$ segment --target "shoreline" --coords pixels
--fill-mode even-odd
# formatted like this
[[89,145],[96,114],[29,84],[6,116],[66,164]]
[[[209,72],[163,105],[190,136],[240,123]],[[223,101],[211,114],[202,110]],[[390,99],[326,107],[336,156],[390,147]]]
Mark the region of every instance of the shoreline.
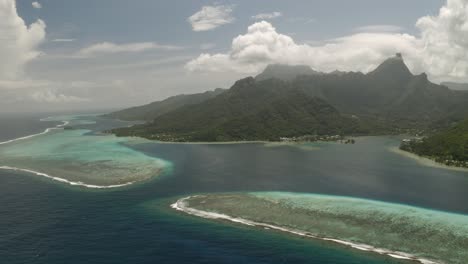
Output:
[[[42,172],[5,165],[0,165],[0,170],[6,170],[19,172],[23,172],[50,179],[54,181],[67,184],[71,186],[85,187],[91,189],[111,189],[123,187],[131,185],[138,181],[133,181],[121,184],[101,185],[89,184],[79,181],[72,181],[62,178],[50,175]],[[46,128],[43,132],[13,139],[2,142],[0,142],[0,146],[18,141],[32,138],[37,136],[44,135],[48,133],[53,130],[62,128],[70,124],[70,121],[66,121],[62,120],[63,123],[58,125],[54,127]],[[47,119],[52,117],[47,117],[39,119],[41,121],[47,121]]]
[[7,170],[19,172],[24,172],[51,179],[58,182],[65,183],[72,186],[77,186],[84,187],[92,189],[110,189],[122,187],[131,185],[135,183],[135,181],[122,184],[108,185],[99,185],[87,184],[83,182],[77,181],[78,182],[71,181],[66,179],[53,176],[50,175],[45,173],[39,172],[32,170],[13,167],[7,166],[0,166],[0,170]]
[[272,229],[278,231],[309,238],[321,240],[335,243],[355,249],[368,252],[371,252],[397,259],[417,262],[423,264],[441,264],[443,263],[417,257],[407,253],[378,248],[366,244],[354,243],[347,241],[332,238],[322,237],[304,231],[287,228],[249,220],[241,218],[234,217],[224,214],[204,211],[188,207],[186,201],[193,197],[197,197],[199,195],[195,195],[178,199],[175,203],[171,204],[170,207],[178,211],[191,215],[207,219],[220,220],[224,220],[232,222],[265,229]]
[[[225,145],[248,144],[253,144],[276,145],[298,145],[306,143],[339,143],[339,141],[298,141],[294,142],[294,141],[289,142],[283,141],[267,141],[263,140],[241,141],[189,141],[185,142],[171,141],[159,141],[137,136],[118,136],[114,133],[107,133],[119,137],[124,137],[140,139],[146,140],[152,143],[159,144],[175,144],[198,145]],[[354,139],[360,137],[351,137]],[[367,136],[362,136],[365,137]]]
[[[0,145],[8,144],[14,142],[22,140],[31,138],[49,133],[52,130],[56,129],[61,128],[68,125],[71,122],[67,121],[60,121],[63,122],[63,123],[56,126],[55,127],[47,128],[42,132],[39,133],[26,136],[13,139],[1,142],[0,141]],[[40,119],[40,121],[45,121],[42,119]]]
[[402,150],[398,147],[390,147],[389,150],[391,152],[412,159],[416,161],[420,164],[424,166],[432,167],[434,168],[451,170],[453,171],[468,172],[468,168],[453,166],[446,165],[442,163],[437,162],[434,160],[430,158],[422,156],[406,151]]
[[198,141],[192,142],[180,142],[174,141],[176,142],[168,141],[161,141],[153,140],[141,137],[129,137],[132,138],[139,138],[147,140],[152,143],[161,144],[177,144],[196,145],[227,145],[246,144],[263,144],[272,143],[269,141],[235,141],[215,142],[216,141],[210,142],[196,142]]

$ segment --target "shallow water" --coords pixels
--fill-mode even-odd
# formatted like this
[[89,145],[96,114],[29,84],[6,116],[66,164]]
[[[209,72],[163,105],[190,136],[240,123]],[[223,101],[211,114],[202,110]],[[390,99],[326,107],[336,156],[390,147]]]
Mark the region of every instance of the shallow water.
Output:
[[[72,186],[28,173],[0,170],[0,262],[9,263],[233,263],[401,263],[396,260],[326,243],[248,227],[240,227],[225,223],[215,223],[176,212],[168,206],[179,197],[196,193],[238,191],[286,191],[351,196],[468,214],[468,177],[466,173],[426,167],[413,160],[388,151],[388,147],[397,145],[398,141],[391,138],[360,138],[357,145],[324,144],[318,150],[314,147],[304,149],[288,146],[266,147],[261,144],[217,145],[162,144],[138,142],[127,147],[151,157],[171,162],[172,168],[167,174],[152,181],[110,190],[97,190]],[[99,120],[96,124],[83,125],[75,128],[90,130],[89,134],[96,136],[95,132],[128,124],[107,120]],[[18,128],[18,135],[24,136],[30,134]],[[43,131],[42,127],[33,131],[37,133]],[[3,121],[2,127],[9,125]],[[12,138],[4,135],[4,140]],[[58,122],[45,127],[55,126]]]
[[[468,263],[468,215],[449,213],[398,204],[338,196],[275,192],[260,192],[258,193],[237,193],[201,195],[180,199],[173,208],[195,215],[207,218],[221,219],[244,224],[270,228],[349,245],[358,249],[377,252],[399,258],[417,259],[424,263],[428,263],[432,260],[441,263]],[[202,211],[192,211],[197,209]]]
[[[78,183],[82,185],[105,186],[125,185],[159,176],[171,167],[170,162],[146,155],[124,145],[133,143],[131,138],[119,138],[112,135],[95,135],[88,129],[80,129],[79,126],[95,124],[97,121],[87,116],[61,116],[59,117],[42,119],[46,121],[54,121],[61,120],[65,123],[56,128],[48,130],[42,134],[0,145],[0,165],[10,169],[18,168],[35,172],[39,175],[44,174],[53,179],[62,179],[74,183]],[[70,130],[62,129],[64,125],[79,128]]]

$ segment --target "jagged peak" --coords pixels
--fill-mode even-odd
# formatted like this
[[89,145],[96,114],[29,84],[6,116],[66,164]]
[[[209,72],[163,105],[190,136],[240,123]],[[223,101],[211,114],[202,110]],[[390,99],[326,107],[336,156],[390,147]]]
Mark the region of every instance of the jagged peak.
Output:
[[253,77],[249,76],[249,77],[244,78],[236,81],[233,86],[234,87],[247,86],[255,83],[255,79]]
[[382,63],[373,71],[368,74],[373,75],[387,75],[390,77],[408,78],[412,76],[414,76],[413,75],[405,63],[403,56],[401,53],[397,53],[396,55],[387,59]]
[[255,77],[258,80],[263,80],[267,79],[274,78],[280,79],[286,81],[290,81],[301,75],[314,75],[319,74],[317,71],[313,70],[310,66],[306,65],[298,65],[276,64],[270,64],[266,66],[263,72]]

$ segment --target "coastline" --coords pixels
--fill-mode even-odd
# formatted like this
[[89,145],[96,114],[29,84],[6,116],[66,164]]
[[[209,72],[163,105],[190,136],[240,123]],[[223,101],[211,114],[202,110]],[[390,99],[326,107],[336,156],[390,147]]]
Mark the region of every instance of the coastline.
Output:
[[66,179],[53,176],[44,173],[31,170],[7,166],[0,166],[1,171],[2,170],[6,170],[24,172],[32,174],[54,180],[55,181],[68,184],[72,186],[77,186],[89,188],[94,189],[109,189],[122,187],[131,185],[135,183],[136,182],[130,182],[122,184],[112,185],[98,185],[88,184],[81,182],[77,181],[79,182],[70,181]]
[[[57,126],[45,129],[44,131],[39,133],[26,136],[9,140],[2,142],[0,142],[0,145],[8,144],[14,142],[26,139],[32,138],[37,136],[46,134],[55,129],[61,128],[68,125],[71,122],[67,121],[61,121],[64,123],[57,125]],[[40,121],[45,121],[42,119],[40,119]]]
[[[58,182],[70,185],[70,186],[83,187],[93,189],[113,189],[127,186],[132,185],[140,181],[148,180],[146,179],[139,180],[137,181],[130,181],[123,183],[104,185],[90,184],[80,181],[73,181],[63,178],[55,176],[42,172],[29,169],[22,168],[11,166],[4,164],[0,164],[0,170],[6,170],[20,172],[28,173],[34,175],[39,176]],[[57,129],[61,129],[69,124],[73,121],[67,120],[56,120],[63,123],[61,124],[47,128],[42,132],[1,142],[0,141],[0,145],[4,145],[15,142],[28,139],[47,134],[52,131]],[[47,119],[50,119],[54,117],[47,117],[39,119],[41,121],[51,121]],[[93,114],[88,116],[94,116]]]
[[191,215],[207,219],[229,221],[235,223],[266,229],[270,229],[303,237],[331,242],[352,248],[358,250],[380,254],[396,259],[417,262],[423,264],[443,264],[440,262],[434,262],[436,261],[421,258],[402,252],[389,250],[381,248],[377,248],[367,244],[353,243],[348,241],[325,237],[321,237],[307,232],[268,224],[235,217],[224,214],[217,213],[199,210],[188,206],[186,201],[194,197],[198,197],[198,195],[194,195],[178,199],[175,203],[171,204],[170,207],[178,211]]
[[420,164],[426,166],[440,169],[444,169],[463,172],[468,172],[468,168],[452,166],[449,166],[435,161],[435,160],[409,152],[399,149],[399,147],[391,147],[390,146],[389,151],[414,160],[418,162]]
[[231,141],[219,142],[215,141],[211,142],[201,142],[203,141],[197,142],[198,141],[191,142],[187,142],[167,141],[160,141],[148,139],[141,137],[129,137],[132,138],[139,138],[147,140],[153,143],[160,144],[176,144],[197,145],[226,145],[247,144],[264,144],[273,143],[269,141]]
[[[149,139],[143,137],[135,136],[121,136],[125,137],[145,140],[146,141],[157,144],[168,144],[199,145],[226,145],[249,144],[263,144],[268,147],[287,146],[294,146],[303,144],[308,143],[338,143],[338,141],[299,141],[295,142],[273,141],[260,140],[244,141],[189,141],[185,142],[173,141],[161,141]],[[120,137],[113,133],[108,133],[115,136]],[[359,137],[351,137],[355,139]]]

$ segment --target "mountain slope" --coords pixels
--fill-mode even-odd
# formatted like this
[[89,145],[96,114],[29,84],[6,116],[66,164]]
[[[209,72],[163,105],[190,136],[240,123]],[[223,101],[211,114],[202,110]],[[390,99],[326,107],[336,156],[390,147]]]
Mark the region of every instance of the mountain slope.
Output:
[[[251,77],[238,81],[231,89],[221,92],[215,96],[203,96],[203,100],[179,103],[174,107],[146,113],[145,119],[153,122],[133,127],[114,130],[117,135],[133,135],[156,139],[174,141],[216,141],[239,140],[277,140],[281,137],[291,137],[309,134],[390,134],[415,131],[441,129],[468,116],[468,91],[452,91],[445,86],[431,83],[425,74],[413,75],[406,65],[401,55],[397,55],[386,60],[373,71],[366,74],[355,72],[316,73],[308,67],[277,65],[270,66],[255,79]],[[272,75],[276,78],[266,78]],[[162,105],[165,101],[157,103]]]
[[339,75],[329,74],[301,76],[292,81],[294,86],[299,87],[306,93],[313,96],[317,96],[328,102],[343,113],[356,115],[361,117],[370,116],[380,119],[384,119],[397,125],[402,122],[407,126],[415,125],[420,126],[427,126],[434,121],[454,116],[465,108],[468,103],[468,92],[450,90],[444,86],[431,83],[425,74],[413,75],[406,66],[400,54],[385,61],[373,71],[367,74],[350,72]]
[[221,141],[244,140],[277,140],[281,137],[291,137],[312,134],[336,134],[360,132],[359,125],[356,120],[341,116],[337,110],[321,99],[309,96],[285,82],[274,79],[258,81],[250,77],[236,82],[231,89],[216,97],[199,104],[186,106],[157,118],[151,123],[133,127],[114,130],[117,135],[125,135],[140,136],[154,139],[174,141]]
[[313,70],[309,66],[301,65],[289,65],[275,64],[271,64],[266,67],[264,71],[254,78],[259,81],[274,78],[279,79],[285,81],[289,81],[293,80],[297,77],[303,75],[311,75],[322,74]]
[[188,105],[197,104],[214,97],[220,94],[226,90],[219,88],[212,91],[208,91],[203,93],[184,95],[179,95],[168,98],[162,101],[155,102],[145,105],[126,109],[115,112],[105,115],[105,117],[112,118],[129,121],[142,120],[150,121],[159,116],[177,109],[183,106]]
[[447,87],[452,90],[468,91],[468,83],[462,83],[448,82],[444,82],[440,84],[443,85]]
[[402,145],[401,148],[404,150],[409,151],[422,156],[427,156],[436,159],[437,161],[445,163],[449,165],[456,165],[468,167],[468,118],[453,127],[442,132],[426,138],[420,141],[414,141]]

